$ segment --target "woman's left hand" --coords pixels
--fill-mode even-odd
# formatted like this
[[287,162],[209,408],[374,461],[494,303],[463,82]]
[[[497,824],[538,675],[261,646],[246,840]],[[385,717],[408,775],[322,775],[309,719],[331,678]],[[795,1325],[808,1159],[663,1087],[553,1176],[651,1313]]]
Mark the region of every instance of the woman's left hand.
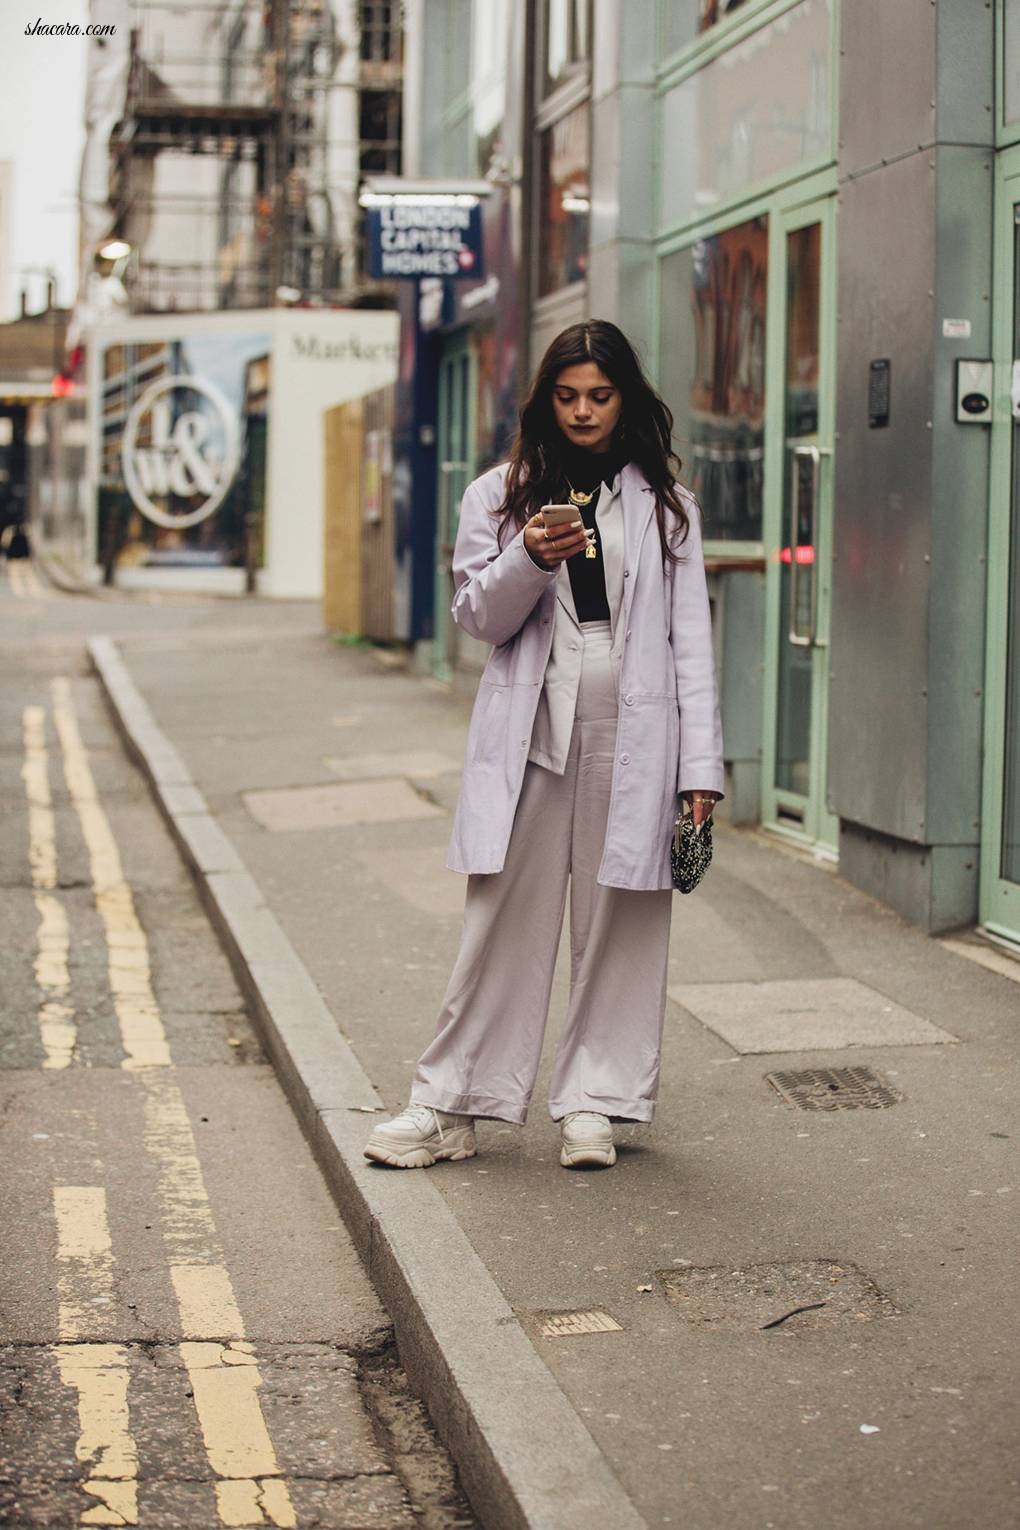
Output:
[[684,800],[691,805],[694,824],[697,829],[711,815],[715,804],[721,794],[707,789],[697,789],[690,791],[686,791],[681,794]]

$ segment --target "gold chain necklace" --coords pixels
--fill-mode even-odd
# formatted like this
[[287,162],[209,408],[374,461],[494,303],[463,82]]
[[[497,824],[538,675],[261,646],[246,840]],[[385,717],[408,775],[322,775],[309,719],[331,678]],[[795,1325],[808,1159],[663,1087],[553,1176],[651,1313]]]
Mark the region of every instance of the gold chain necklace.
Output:
[[[586,493],[576,490],[567,478],[569,493],[568,497],[571,504],[577,508],[582,508],[590,504],[596,491]],[[599,553],[595,539],[591,537],[585,550],[585,558],[590,559],[595,559]]]

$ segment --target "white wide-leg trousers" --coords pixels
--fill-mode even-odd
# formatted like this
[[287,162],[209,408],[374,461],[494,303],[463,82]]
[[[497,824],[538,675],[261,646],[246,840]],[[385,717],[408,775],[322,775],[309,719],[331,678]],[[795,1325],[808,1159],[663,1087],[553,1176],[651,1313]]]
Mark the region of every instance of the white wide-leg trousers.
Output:
[[621,1120],[651,1121],[657,1094],[666,988],[672,889],[641,891],[601,886],[596,880],[606,832],[617,729],[617,702],[610,656],[610,622],[582,623],[584,646],[580,686],[566,767],[562,776],[528,761],[503,871],[468,877],[461,943],[440,1012],[437,1033],[417,1064],[410,1100],[443,1110],[522,1123],[526,1120],[540,1060],[569,879],[570,889],[570,988],[566,1026],[555,1057],[548,1109],[556,1121],[571,1111],[590,1109]]

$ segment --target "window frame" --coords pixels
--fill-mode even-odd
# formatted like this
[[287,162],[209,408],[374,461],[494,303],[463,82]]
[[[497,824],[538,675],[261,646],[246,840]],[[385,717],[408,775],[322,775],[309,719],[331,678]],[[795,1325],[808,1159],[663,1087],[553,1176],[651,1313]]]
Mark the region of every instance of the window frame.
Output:
[[[658,387],[661,374],[662,301],[662,262],[664,258],[705,238],[722,233],[734,226],[762,215],[770,219],[770,265],[772,259],[771,230],[774,217],[788,213],[800,205],[815,202],[838,191],[836,166],[831,166],[776,191],[758,192],[734,204],[712,210],[711,214],[680,230],[671,230],[655,242],[653,272],[653,321],[649,360],[651,373]],[[704,557],[716,569],[741,566],[765,569],[765,541],[739,541],[705,536]],[[767,307],[766,325],[773,316]],[[766,409],[769,403],[766,384]],[[766,330],[766,347],[770,344]]]

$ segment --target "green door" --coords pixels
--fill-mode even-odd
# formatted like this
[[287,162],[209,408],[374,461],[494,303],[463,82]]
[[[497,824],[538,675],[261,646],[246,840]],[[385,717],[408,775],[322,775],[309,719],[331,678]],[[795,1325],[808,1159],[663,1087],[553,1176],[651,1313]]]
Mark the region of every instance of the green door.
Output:
[[992,430],[987,609],[985,756],[982,808],[980,919],[987,931],[1013,941],[1020,941],[1020,147],[999,154],[997,165],[994,310],[995,392]]
[[453,595],[452,560],[456,538],[460,503],[466,486],[474,476],[475,448],[474,420],[475,380],[474,352],[467,335],[457,335],[448,340],[439,366],[438,393],[438,462],[435,607],[433,673],[438,679],[451,680],[456,653],[456,629],[450,611]]
[[825,802],[834,404],[835,297],[834,292],[834,200],[829,198],[772,215],[770,222],[770,270],[764,526],[766,561],[766,638],[762,802],[763,824],[831,858],[836,854],[838,821]]

